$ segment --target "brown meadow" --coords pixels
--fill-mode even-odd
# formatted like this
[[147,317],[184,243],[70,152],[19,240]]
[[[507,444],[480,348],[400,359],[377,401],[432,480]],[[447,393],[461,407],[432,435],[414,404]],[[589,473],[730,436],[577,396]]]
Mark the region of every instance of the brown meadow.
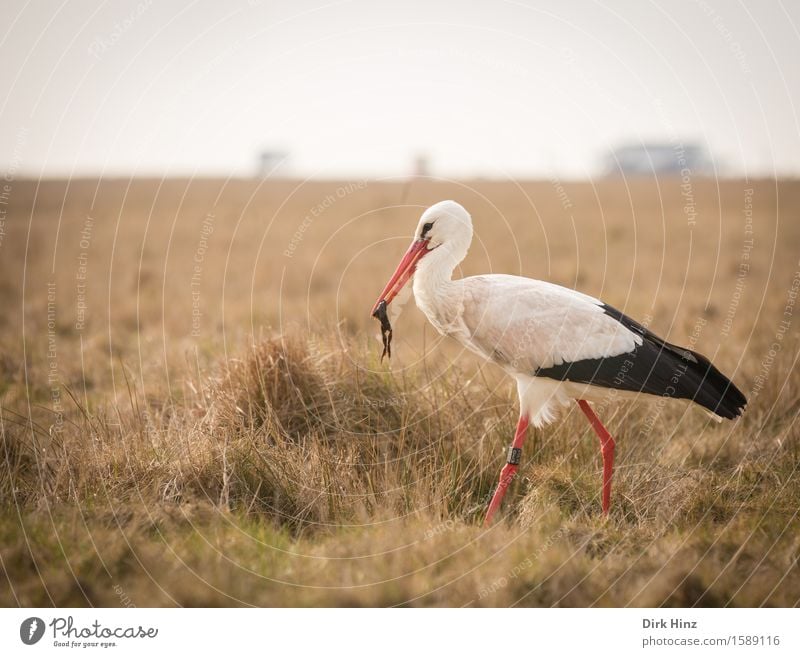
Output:
[[[797,605],[800,600],[800,484],[799,377],[800,185],[797,181],[606,180],[596,182],[135,180],[11,182],[0,229],[0,334],[2,465],[0,472],[0,603],[7,605],[253,605],[586,606]],[[472,213],[477,237],[459,275],[504,272],[545,279],[601,297],[668,339],[706,353],[751,400],[739,422],[715,424],[703,412],[680,403],[620,404],[597,409],[618,441],[614,502],[609,519],[600,516],[600,457],[595,437],[576,409],[550,428],[530,434],[521,469],[495,526],[485,531],[480,523],[517,420],[513,382],[433,332],[410,300],[395,321],[394,360],[381,365],[379,329],[368,313],[426,205],[447,198],[458,200]]]

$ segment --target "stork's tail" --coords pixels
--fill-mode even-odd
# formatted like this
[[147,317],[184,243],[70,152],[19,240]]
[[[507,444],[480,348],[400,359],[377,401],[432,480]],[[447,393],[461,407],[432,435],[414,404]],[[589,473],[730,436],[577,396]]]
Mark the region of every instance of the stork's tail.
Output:
[[[678,378],[675,397],[690,399],[708,410],[715,415],[727,419],[734,419],[740,416],[746,407],[747,401],[742,392],[705,357],[699,353],[691,351],[695,361],[685,358],[680,358],[681,368],[675,372],[683,371],[682,375]],[[681,352],[690,351],[685,349],[677,348]]]

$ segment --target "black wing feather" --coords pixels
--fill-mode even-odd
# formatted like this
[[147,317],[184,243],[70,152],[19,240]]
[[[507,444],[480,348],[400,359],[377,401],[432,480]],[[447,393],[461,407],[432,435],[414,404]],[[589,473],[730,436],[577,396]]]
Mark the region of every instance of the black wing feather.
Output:
[[726,377],[701,354],[666,342],[635,321],[613,307],[603,304],[604,312],[618,321],[628,329],[642,337],[642,344],[630,352],[613,357],[581,360],[536,370],[535,375],[555,379],[596,385],[603,387],[693,401],[723,418],[732,419],[740,416],[747,402],[745,397],[730,380]]

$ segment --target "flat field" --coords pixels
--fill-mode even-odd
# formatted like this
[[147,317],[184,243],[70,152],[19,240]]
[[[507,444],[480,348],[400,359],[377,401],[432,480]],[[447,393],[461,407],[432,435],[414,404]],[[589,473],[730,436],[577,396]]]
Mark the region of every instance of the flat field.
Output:
[[[800,378],[796,365],[800,349],[800,182],[668,179],[583,182],[146,180],[12,181],[0,197],[0,458],[0,605],[526,606],[797,605],[800,600]],[[459,201],[472,213],[477,237],[458,275],[499,272],[542,278],[601,297],[665,337],[707,354],[744,392],[751,404],[738,422],[715,424],[703,412],[680,403],[620,404],[597,409],[618,441],[614,504],[610,518],[600,517],[600,456],[595,436],[576,407],[550,428],[530,434],[520,473],[493,528],[480,523],[516,423],[516,388],[493,365],[480,362],[431,329],[410,298],[395,321],[394,359],[380,364],[378,328],[368,311],[406,247],[423,207],[448,197]]]

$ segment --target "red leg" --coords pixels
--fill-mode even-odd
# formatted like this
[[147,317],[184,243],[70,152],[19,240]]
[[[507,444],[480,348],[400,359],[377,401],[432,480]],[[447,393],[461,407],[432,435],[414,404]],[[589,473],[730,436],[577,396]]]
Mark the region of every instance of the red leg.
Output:
[[612,437],[603,425],[597,416],[585,400],[577,400],[581,409],[587,417],[592,427],[600,439],[603,462],[603,475],[602,504],[603,514],[608,514],[610,507],[611,486],[613,471],[615,446],[615,442]]
[[520,461],[522,445],[524,441],[529,421],[525,415],[521,415],[518,422],[514,438],[508,453],[507,463],[502,468],[497,488],[488,507],[484,523],[485,528],[489,526],[493,516],[500,505],[508,487],[513,480],[517,470]]

